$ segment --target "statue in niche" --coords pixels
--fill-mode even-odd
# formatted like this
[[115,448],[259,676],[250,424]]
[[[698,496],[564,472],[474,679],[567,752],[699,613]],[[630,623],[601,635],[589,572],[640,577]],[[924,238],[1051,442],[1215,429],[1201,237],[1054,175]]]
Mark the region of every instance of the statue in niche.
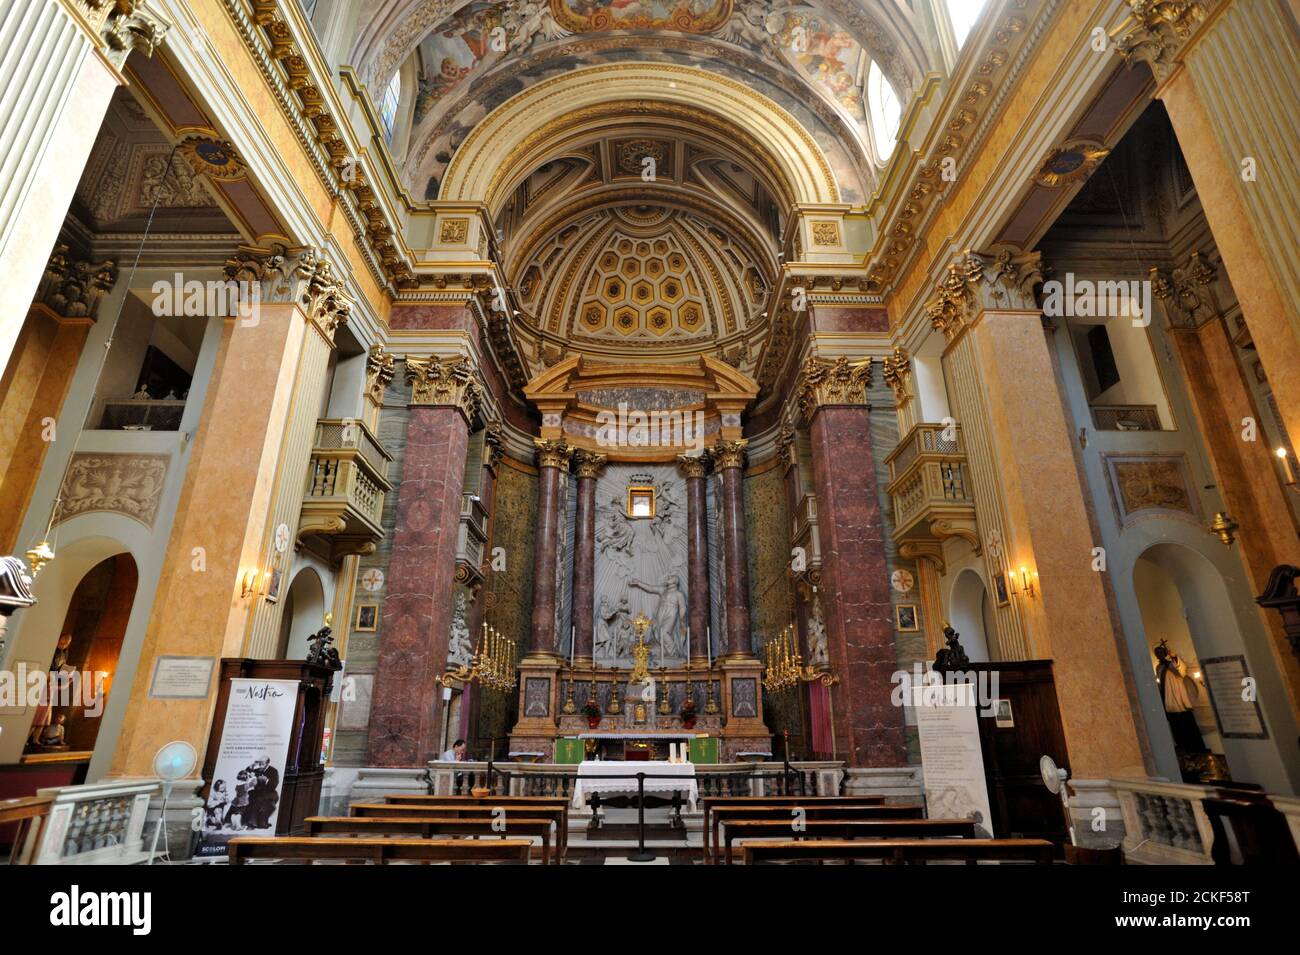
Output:
[[629,585],[657,595],[659,599],[653,614],[654,634],[658,638],[661,661],[668,657],[679,657],[684,655],[685,645],[685,623],[687,616],[687,600],[680,588],[680,580],[676,575],[670,574],[663,578],[662,584],[658,586],[647,584],[635,578],[629,581]]
[[819,597],[815,596],[809,610],[808,621],[809,661],[812,666],[829,665],[828,640]]
[[465,591],[461,588],[457,594],[449,637],[448,660],[448,671],[458,666],[467,667],[471,666],[473,651],[472,640],[466,621],[467,612]]

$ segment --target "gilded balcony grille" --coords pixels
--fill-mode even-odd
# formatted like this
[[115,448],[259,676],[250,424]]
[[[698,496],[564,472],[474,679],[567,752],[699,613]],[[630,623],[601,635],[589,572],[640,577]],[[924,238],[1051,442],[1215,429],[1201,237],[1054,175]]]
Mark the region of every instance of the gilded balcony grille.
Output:
[[306,483],[298,534],[300,539],[316,535],[326,540],[334,556],[350,553],[369,553],[383,536],[382,517],[385,495],[392,488],[386,476],[391,456],[363,423],[356,421],[326,419],[318,422]]
[[[886,459],[892,479],[888,489],[894,508],[894,535],[895,541],[941,539],[955,528],[974,530],[974,501],[961,431],[957,425],[922,423],[913,428]],[[937,528],[946,529],[941,535]]]

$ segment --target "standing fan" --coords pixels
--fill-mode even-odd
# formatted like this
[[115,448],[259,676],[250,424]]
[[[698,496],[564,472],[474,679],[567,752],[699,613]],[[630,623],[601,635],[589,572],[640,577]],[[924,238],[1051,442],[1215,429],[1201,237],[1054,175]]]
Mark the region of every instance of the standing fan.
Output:
[[160,833],[164,828],[167,803],[176,781],[188,777],[193,771],[197,762],[197,753],[192,745],[184,741],[172,741],[162,746],[155,755],[153,762],[154,773],[162,780],[162,803],[150,853],[149,864],[153,865]]
[[1045,786],[1053,794],[1061,795],[1062,809],[1070,840],[1071,846],[1077,846],[1069,805],[1069,788],[1068,784],[1069,772],[1058,767],[1052,758],[1044,754],[1040,759],[1040,775]]

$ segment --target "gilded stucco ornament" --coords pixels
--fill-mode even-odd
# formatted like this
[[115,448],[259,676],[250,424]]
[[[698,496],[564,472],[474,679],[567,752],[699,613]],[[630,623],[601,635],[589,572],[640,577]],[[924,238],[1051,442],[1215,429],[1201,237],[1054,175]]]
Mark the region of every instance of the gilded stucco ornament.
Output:
[[747,454],[747,441],[743,439],[728,441],[720,441],[710,449],[710,457],[716,469],[721,470],[732,468],[744,468]]
[[943,332],[950,342],[984,310],[1033,311],[1038,309],[1033,289],[1042,281],[1043,266],[1039,252],[1022,253],[1010,246],[984,252],[965,251],[952,263],[938,285],[936,296],[925,305],[926,314],[934,328]]
[[381,344],[375,343],[370,346],[366,362],[366,394],[376,404],[382,404],[385,391],[394,378],[395,370],[395,356],[387,353]]
[[566,470],[574,453],[574,448],[562,439],[534,439],[538,466],[542,468],[554,468]]
[[902,346],[896,346],[892,354],[882,359],[882,376],[884,381],[894,393],[896,401],[901,404],[908,396],[907,384],[911,374],[910,358],[908,352]]
[[865,405],[867,400],[867,391],[872,379],[871,358],[852,363],[844,355],[832,361],[809,355],[804,364],[796,388],[797,401],[801,416],[809,422],[819,408],[829,405]]
[[337,326],[347,323],[353,303],[341,280],[335,276],[328,258],[312,247],[287,248],[281,245],[275,245],[270,248],[242,247],[225,263],[224,274],[229,281],[259,284],[259,301],[263,303],[293,303],[299,305],[308,317],[332,343]]
[[1162,82],[1172,73],[1176,57],[1199,23],[1207,17],[1205,5],[1195,0],[1128,0],[1132,13],[1117,32],[1115,48],[1129,66],[1139,61],[1147,62],[1157,80]]

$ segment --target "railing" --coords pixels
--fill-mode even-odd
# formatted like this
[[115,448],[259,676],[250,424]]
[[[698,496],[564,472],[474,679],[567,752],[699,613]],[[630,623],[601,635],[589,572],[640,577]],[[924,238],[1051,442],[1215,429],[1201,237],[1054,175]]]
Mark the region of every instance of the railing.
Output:
[[[430,792],[437,795],[469,795],[476,789],[489,791],[492,795],[572,797],[578,773],[577,766],[570,764],[537,764],[506,762],[438,762],[429,763]],[[839,795],[840,763],[827,762],[782,764],[783,763],[697,764],[695,778],[700,796],[805,795]],[[628,774],[635,774],[640,763],[628,761]]]
[[480,576],[486,542],[486,509],[481,499],[475,494],[463,493],[461,499],[460,519],[458,529],[456,560],[458,568],[458,580],[465,582]]
[[886,458],[892,480],[888,488],[894,508],[895,539],[928,535],[928,525],[936,518],[974,518],[974,502],[961,432],[958,426],[924,423],[915,426]]
[[1202,806],[1202,799],[1216,795],[1217,791],[1213,787],[1134,779],[1118,779],[1110,781],[1118,794],[1125,828],[1124,849],[1126,858],[1131,862],[1159,864],[1211,864],[1209,850],[1212,840],[1212,828]]
[[144,861],[150,854],[144,847],[144,826],[151,796],[159,790],[157,780],[118,780],[93,784],[42,789],[37,794],[52,799],[48,817],[36,856],[36,864],[129,864]]
[[1158,431],[1162,429],[1157,408],[1153,405],[1092,405],[1091,410],[1094,426],[1098,431]]
[[146,399],[102,399],[95,430],[164,431],[179,431],[186,404],[186,400]]
[[317,533],[334,535],[364,545],[382,539],[382,514],[385,495],[392,488],[386,475],[392,458],[362,422],[325,419],[318,422],[307,476],[299,535]]

